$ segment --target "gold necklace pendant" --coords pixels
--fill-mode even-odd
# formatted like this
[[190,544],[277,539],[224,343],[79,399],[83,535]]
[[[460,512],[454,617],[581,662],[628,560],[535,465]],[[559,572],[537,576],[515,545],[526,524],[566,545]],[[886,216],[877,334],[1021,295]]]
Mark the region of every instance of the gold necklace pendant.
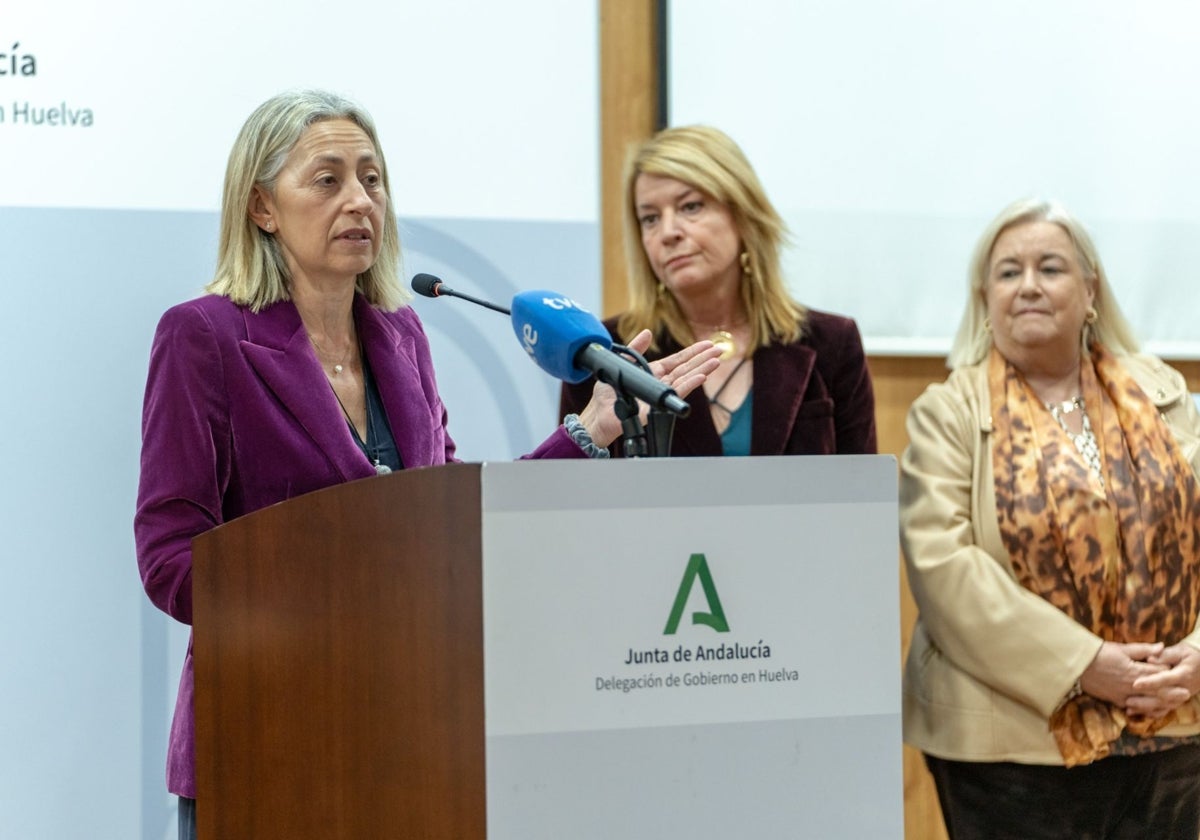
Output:
[[709,336],[709,340],[721,351],[720,360],[724,361],[733,357],[737,349],[736,342],[732,333],[727,330],[721,329],[717,329]]

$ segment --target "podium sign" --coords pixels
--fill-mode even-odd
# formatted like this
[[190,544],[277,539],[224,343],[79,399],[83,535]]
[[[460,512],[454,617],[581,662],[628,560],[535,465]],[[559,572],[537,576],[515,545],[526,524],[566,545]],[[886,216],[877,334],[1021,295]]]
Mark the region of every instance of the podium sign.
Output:
[[255,512],[211,531],[193,541],[194,642],[198,829],[201,840],[358,840],[365,837],[491,838],[728,837],[902,837],[896,466],[889,456],[468,463],[404,471],[328,488]]
[[903,837],[896,466],[890,456],[615,461],[598,463],[486,464],[482,476],[488,833],[492,838],[727,837]]

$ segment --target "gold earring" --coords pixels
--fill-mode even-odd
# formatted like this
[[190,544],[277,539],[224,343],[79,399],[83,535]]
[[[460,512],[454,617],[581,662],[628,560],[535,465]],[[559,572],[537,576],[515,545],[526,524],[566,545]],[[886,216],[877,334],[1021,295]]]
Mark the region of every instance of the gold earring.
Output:
[[740,263],[743,275],[747,278],[753,278],[753,272],[750,255],[746,250],[740,253]]
[[1085,318],[1086,323],[1093,324],[1098,320],[1098,311],[1093,307],[1089,307],[1086,313]]

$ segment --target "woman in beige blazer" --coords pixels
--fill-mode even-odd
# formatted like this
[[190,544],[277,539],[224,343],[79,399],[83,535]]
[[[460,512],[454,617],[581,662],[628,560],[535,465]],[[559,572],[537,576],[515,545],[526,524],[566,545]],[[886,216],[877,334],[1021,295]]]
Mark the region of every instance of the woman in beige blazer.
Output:
[[983,233],[971,263],[969,300],[949,362],[952,374],[915,401],[908,418],[909,447],[901,464],[901,537],[919,616],[905,671],[904,740],[924,752],[936,782],[950,838],[1196,837],[1200,835],[1200,641],[1195,625],[1200,608],[1200,417],[1180,375],[1153,357],[1141,355],[1110,290],[1094,246],[1084,227],[1056,203],[1023,200],[1005,209]]

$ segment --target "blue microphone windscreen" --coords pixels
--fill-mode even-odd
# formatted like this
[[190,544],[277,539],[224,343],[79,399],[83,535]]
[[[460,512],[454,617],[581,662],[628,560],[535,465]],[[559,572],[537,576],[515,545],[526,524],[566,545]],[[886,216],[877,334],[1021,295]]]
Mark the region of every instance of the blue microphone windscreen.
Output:
[[598,318],[575,301],[559,293],[543,290],[521,292],[512,299],[511,320],[515,334],[525,350],[541,368],[555,378],[572,383],[580,382],[590,376],[590,371],[577,366],[574,361],[580,349],[591,342],[610,348],[613,340]]

